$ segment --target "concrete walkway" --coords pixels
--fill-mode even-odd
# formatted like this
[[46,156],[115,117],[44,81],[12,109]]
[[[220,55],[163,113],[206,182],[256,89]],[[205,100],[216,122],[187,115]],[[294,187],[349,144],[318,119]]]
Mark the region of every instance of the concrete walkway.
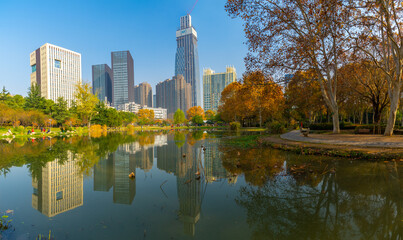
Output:
[[344,145],[362,147],[367,147],[390,148],[403,148],[403,136],[386,137],[378,135],[364,135],[342,134],[311,134],[307,137],[302,136],[299,130],[295,130],[284,134],[280,136],[283,139],[300,142],[315,143],[323,144]]

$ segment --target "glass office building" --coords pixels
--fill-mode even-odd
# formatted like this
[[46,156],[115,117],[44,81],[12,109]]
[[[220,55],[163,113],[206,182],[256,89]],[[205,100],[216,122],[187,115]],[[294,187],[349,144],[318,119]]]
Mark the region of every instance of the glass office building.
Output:
[[112,62],[113,80],[113,92],[112,90],[113,105],[115,108],[120,105],[131,102],[134,102],[134,64],[133,59],[129,51],[118,51],[111,53]]
[[192,106],[201,106],[200,78],[199,63],[198,53],[197,38],[197,33],[191,23],[191,15],[187,15],[180,18],[180,29],[176,32],[177,44],[177,49],[175,63],[175,76],[184,75],[185,81],[191,85],[191,102]]
[[233,67],[227,67],[226,72],[220,73],[216,73],[210,69],[205,69],[203,72],[203,95],[204,109],[205,111],[210,110],[217,111],[220,104],[221,94],[225,87],[231,83],[236,81],[236,69]]
[[106,103],[112,103],[112,76],[113,74],[111,68],[106,64],[101,64],[97,65],[93,65],[92,68],[92,88],[93,94],[97,96],[100,101],[102,101]]

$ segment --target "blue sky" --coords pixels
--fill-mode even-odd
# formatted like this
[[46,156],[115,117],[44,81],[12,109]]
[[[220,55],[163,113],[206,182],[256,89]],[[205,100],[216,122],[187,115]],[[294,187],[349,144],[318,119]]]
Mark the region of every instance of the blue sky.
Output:
[[[91,82],[91,66],[95,64],[106,63],[110,66],[110,51],[129,50],[134,58],[135,70],[135,84],[147,81],[155,88],[155,84],[173,76],[175,59],[176,45],[175,33],[179,25],[180,16],[185,15],[194,6],[195,0],[113,0],[108,1],[98,0],[66,0],[62,1],[0,0],[0,87],[5,86],[13,94],[26,95],[30,82],[29,54],[33,51],[47,42],[81,53],[82,57],[82,77],[84,82]],[[243,59],[248,51],[244,43],[246,41],[241,20],[230,18],[224,8],[226,0],[199,0],[191,15],[193,24],[198,33],[199,55],[201,75],[203,68],[209,67],[218,72],[224,72],[226,65],[236,66],[238,77],[244,72],[245,68]]]

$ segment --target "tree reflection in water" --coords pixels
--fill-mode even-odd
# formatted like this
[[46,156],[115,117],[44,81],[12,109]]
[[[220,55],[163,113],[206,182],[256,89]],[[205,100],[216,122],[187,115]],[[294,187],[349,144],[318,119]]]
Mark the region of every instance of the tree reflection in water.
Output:
[[267,149],[236,150],[223,149],[223,166],[233,174],[244,174],[249,185],[241,188],[236,203],[247,210],[247,222],[253,231],[252,239],[395,239],[403,239],[403,164],[396,162],[381,163],[361,162],[352,162],[343,159],[327,160],[318,157],[306,156],[286,155],[275,150]]

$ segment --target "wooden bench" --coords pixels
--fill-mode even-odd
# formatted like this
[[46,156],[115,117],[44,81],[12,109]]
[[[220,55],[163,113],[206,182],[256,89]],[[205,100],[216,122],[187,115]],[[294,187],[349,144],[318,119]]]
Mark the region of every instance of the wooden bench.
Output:
[[369,134],[371,130],[369,129],[358,129],[358,134],[363,134],[361,133]]
[[304,137],[308,137],[308,136],[310,129],[308,128],[300,128],[301,135],[302,133]]

